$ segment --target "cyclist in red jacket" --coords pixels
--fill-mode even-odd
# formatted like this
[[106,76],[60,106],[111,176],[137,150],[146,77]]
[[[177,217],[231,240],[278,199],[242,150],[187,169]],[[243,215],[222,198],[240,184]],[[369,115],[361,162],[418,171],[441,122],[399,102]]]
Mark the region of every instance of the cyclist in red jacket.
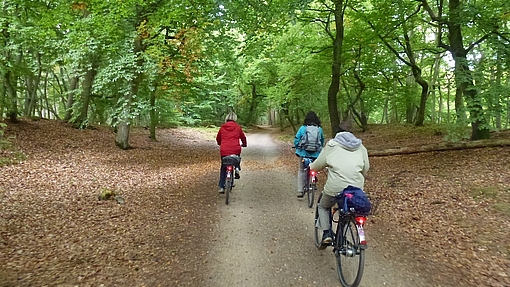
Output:
[[[241,147],[246,147],[247,145],[246,137],[240,125],[236,123],[237,116],[234,112],[230,112],[225,118],[225,122],[220,128],[217,134],[216,139],[217,143],[220,147],[220,155],[221,157],[233,155],[237,155],[240,156],[241,152]],[[225,177],[225,170],[222,164],[220,168],[219,191],[220,193],[224,193]],[[237,168],[236,167],[235,178],[238,179],[239,178],[240,162]]]

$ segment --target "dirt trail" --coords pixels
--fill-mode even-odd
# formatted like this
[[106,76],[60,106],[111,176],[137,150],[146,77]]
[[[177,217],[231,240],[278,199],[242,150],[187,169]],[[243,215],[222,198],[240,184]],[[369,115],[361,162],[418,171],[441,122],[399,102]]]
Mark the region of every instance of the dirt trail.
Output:
[[[158,142],[150,141],[146,129],[134,129],[129,139],[134,148],[127,151],[120,150],[113,143],[111,130],[103,127],[81,131],[56,121],[39,120],[11,124],[6,131],[6,138],[12,138],[14,148],[27,156],[21,163],[0,167],[0,286],[315,286],[339,286],[332,251],[316,251],[313,241],[313,210],[295,196],[296,160],[289,145],[272,140],[266,128],[248,132],[249,147],[243,151],[243,171],[228,207],[216,190],[218,159],[218,149],[212,133],[183,128],[158,130]],[[366,227],[369,244],[362,286],[431,286],[435,287],[485,286],[498,287],[509,286],[508,233],[508,219],[510,168],[506,147],[485,149],[372,158],[366,190],[380,200],[380,213],[370,217]],[[410,127],[382,125],[360,135],[369,150],[440,142],[442,137],[433,130],[416,130]],[[126,203],[98,200],[98,193],[105,190],[118,191]],[[494,134],[495,138],[510,138],[510,132]],[[14,154],[8,150],[0,155],[7,156]],[[278,131],[278,136],[289,136]]]
[[[242,178],[237,181],[232,196],[231,204],[220,206],[220,219],[213,232],[215,240],[206,258],[208,273],[202,286],[339,286],[334,255],[330,248],[320,251],[316,249],[313,240],[313,227],[314,209],[308,208],[304,200],[297,199],[295,195],[295,174],[285,170],[278,165],[279,150],[278,143],[274,142],[268,133],[253,133],[248,135],[248,148],[243,149]],[[370,246],[367,253],[364,275],[361,286],[394,286],[398,287],[419,286],[429,286],[419,274],[407,269],[405,262],[398,263],[390,261],[392,257],[384,258],[384,249],[370,233],[370,225],[367,225],[367,232]],[[223,195],[217,200],[224,200]]]

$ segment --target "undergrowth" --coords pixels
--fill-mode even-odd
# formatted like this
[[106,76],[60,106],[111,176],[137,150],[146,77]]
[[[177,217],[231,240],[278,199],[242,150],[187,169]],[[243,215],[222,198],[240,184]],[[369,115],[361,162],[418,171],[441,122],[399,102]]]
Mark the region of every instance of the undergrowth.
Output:
[[25,159],[26,157],[24,153],[15,149],[12,145],[11,141],[12,141],[13,137],[6,138],[4,131],[7,125],[4,123],[0,123],[0,167],[7,165],[14,164],[19,162]]

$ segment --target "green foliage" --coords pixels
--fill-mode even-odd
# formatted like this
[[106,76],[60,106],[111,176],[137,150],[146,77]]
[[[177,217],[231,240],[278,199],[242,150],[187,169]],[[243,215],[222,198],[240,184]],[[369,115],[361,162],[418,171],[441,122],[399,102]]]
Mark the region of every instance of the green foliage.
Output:
[[2,148],[2,149],[9,145],[9,141],[5,139],[4,140],[4,136],[5,132],[4,131],[7,126],[5,123],[0,123],[0,148]]
[[180,117],[180,113],[175,109],[175,103],[166,99],[161,99],[156,102],[155,112],[156,111],[158,125],[162,127],[176,127],[181,125]]
[[[90,69],[95,71],[87,118],[79,122],[84,125],[100,123],[116,124],[120,119],[141,125],[149,123],[150,111],[155,110],[158,124],[163,126],[220,124],[226,111],[234,110],[242,121],[264,120],[269,112],[287,113],[291,121],[298,122],[307,110],[315,110],[326,124],[329,116],[327,100],[332,68],[332,42],[329,33],[335,24],[330,10],[324,1],[279,0],[267,2],[226,1],[220,6],[214,1],[108,1],[92,0],[84,2],[7,1],[2,3],[0,46],[3,57],[0,61],[0,75],[10,77],[0,89],[2,112],[50,117],[53,109],[61,119],[70,111],[76,120],[85,106],[83,77]],[[455,83],[452,77],[454,67],[449,53],[445,53],[436,42],[436,28],[423,19],[427,14],[417,13],[417,1],[377,1],[368,2],[349,2],[345,12],[343,52],[340,56],[342,66],[338,108],[342,113],[349,109],[364,113],[371,122],[402,122],[419,103],[420,88],[414,81],[407,61],[404,35],[408,36],[416,62],[426,80],[432,80],[436,55],[440,55],[438,62],[440,73],[435,97],[428,98],[426,121],[447,123],[447,140],[458,141],[467,138],[468,129],[452,123],[456,120],[455,102]],[[506,95],[510,89],[508,39],[497,36],[508,34],[508,1],[468,1],[460,6],[459,15],[453,15],[447,6],[442,12],[461,24],[463,40],[466,46],[475,43],[465,59],[459,59],[458,64],[467,64],[472,73],[457,71],[457,81],[472,80],[475,85],[467,90],[477,92],[473,99],[463,98],[456,108],[467,109],[471,121],[480,120],[482,129],[508,126],[508,118],[504,116],[509,106]],[[9,96],[6,84],[11,84],[16,93]],[[394,54],[381,39],[398,51]],[[30,90],[36,92],[35,99],[29,99]],[[156,98],[155,107],[150,106],[151,96]],[[356,98],[361,89],[360,80],[364,85],[361,97]],[[69,99],[73,101],[71,109],[66,111]],[[70,84],[76,77],[79,81],[75,87]],[[490,35],[484,41],[478,42],[484,35]],[[252,97],[252,87],[259,97]]]
[[470,128],[465,125],[454,123],[450,123],[452,124],[447,124],[445,125],[446,135],[443,139],[450,142],[458,142],[464,140],[468,140],[470,137]]

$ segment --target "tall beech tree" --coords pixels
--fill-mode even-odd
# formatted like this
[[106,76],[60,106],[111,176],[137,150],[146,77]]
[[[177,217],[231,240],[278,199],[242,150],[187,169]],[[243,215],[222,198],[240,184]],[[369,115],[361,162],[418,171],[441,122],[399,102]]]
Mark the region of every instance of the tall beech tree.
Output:
[[[440,30],[439,46],[450,52],[455,63],[456,99],[455,104],[458,115],[464,111],[461,100],[462,95],[466,102],[472,128],[471,135],[471,140],[486,139],[490,137],[490,131],[481,96],[473,80],[473,73],[468,56],[479,44],[491,37],[501,34],[500,27],[505,26],[501,21],[503,12],[498,8],[507,4],[483,1],[482,4],[476,2],[455,0],[441,1],[436,3],[435,9],[432,8],[427,0],[415,0],[420,3],[433,21],[443,30]],[[465,31],[472,27],[480,32],[466,47]],[[483,20],[485,15],[493,21]],[[457,118],[462,119],[462,114]],[[445,33],[445,39],[442,38]]]
[[[418,108],[416,114],[416,118],[414,117],[415,111],[414,101],[409,101],[407,122],[414,122],[415,125],[420,126],[424,124],[427,100],[429,95],[429,82],[423,77],[422,70],[418,61],[417,56],[413,48],[415,42],[411,38],[419,38],[416,28],[410,28],[416,26],[416,16],[420,10],[418,9],[406,16],[406,12],[411,10],[404,6],[402,2],[385,2],[383,3],[376,3],[376,8],[374,14],[380,15],[381,10],[386,11],[388,16],[392,16],[391,11],[398,11],[397,17],[386,17],[382,18],[376,17],[363,17],[374,31],[383,44],[395,55],[395,57],[410,68],[415,81],[421,88]],[[373,21],[379,21],[384,23],[376,24]],[[385,27],[386,31],[380,27]],[[366,13],[357,13],[361,15]]]

